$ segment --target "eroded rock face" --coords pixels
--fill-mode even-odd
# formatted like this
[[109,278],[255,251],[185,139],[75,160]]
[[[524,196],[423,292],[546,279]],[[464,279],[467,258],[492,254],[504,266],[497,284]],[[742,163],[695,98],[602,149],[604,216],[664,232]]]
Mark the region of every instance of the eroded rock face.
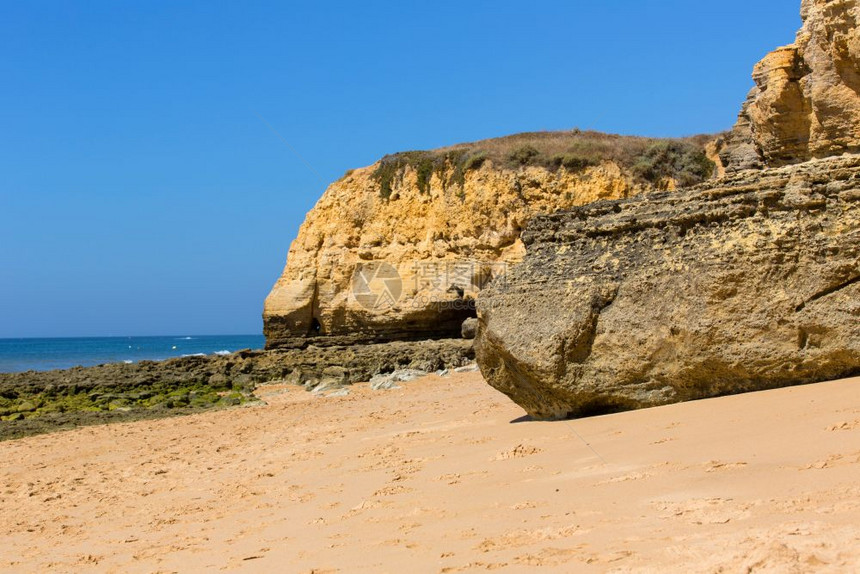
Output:
[[846,156],[757,172],[748,171],[677,193],[597,203],[557,214],[535,217],[522,236],[528,253],[523,262],[483,291],[478,300],[477,360],[486,379],[536,418],[549,419],[654,405],[850,376],[860,372],[860,156]]
[[[522,259],[521,229],[532,216],[604,199],[623,198],[676,185],[672,170],[653,140],[588,134],[570,137],[575,151],[556,157],[557,166],[529,165],[510,167],[470,149],[441,153],[429,168],[425,156],[388,173],[384,162],[351,172],[330,187],[308,215],[290,249],[287,266],[264,303],[264,329],[268,348],[302,346],[313,340],[316,344],[346,344],[459,336],[464,319],[475,314],[473,300],[482,287],[508,264]],[[538,151],[527,145],[514,149],[511,161],[534,162]],[[705,156],[702,145],[696,144],[701,157],[693,160],[705,162],[702,175],[714,169]],[[602,153],[628,159],[626,167],[621,160],[594,160]],[[638,177],[631,166],[636,162],[651,170]],[[689,153],[674,164],[690,170]],[[539,133],[538,145],[549,138],[569,137]],[[416,155],[437,152],[412,152],[400,155],[414,160]],[[489,140],[488,149],[494,150],[502,140]],[[552,139],[551,143],[563,151],[567,149]]]
[[749,94],[721,156],[729,171],[779,166],[846,153],[860,153],[860,28],[860,2],[856,0],[802,0],[801,15],[804,22],[794,44],[775,50],[756,65],[753,74],[756,86]]

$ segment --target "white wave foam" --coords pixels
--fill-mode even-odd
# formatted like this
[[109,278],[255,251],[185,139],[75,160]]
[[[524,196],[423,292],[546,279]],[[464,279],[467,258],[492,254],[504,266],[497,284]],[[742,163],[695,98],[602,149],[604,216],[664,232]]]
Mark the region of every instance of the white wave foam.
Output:
[[232,352],[228,350],[222,350],[214,352],[215,355],[224,356],[232,354]]
[[180,356],[184,358],[187,357],[202,357],[207,356],[203,353],[195,353],[191,354],[183,354]]
[[123,363],[128,364],[133,364],[134,361],[130,360],[124,360]]

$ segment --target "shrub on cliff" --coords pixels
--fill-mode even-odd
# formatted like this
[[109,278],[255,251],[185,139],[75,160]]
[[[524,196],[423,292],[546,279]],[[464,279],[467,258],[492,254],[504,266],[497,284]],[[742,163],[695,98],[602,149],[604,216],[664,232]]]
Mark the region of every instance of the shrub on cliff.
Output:
[[596,165],[596,161],[590,158],[572,154],[559,154],[552,157],[548,165],[551,169],[558,169],[562,167],[566,168],[568,171],[575,172],[581,171],[591,166]]
[[380,162],[372,177],[380,185],[380,196],[385,199],[390,198],[395,180],[403,177],[406,167],[410,168],[415,172],[418,190],[422,193],[429,193],[431,180],[434,174],[441,180],[444,188],[452,183],[463,184],[465,179],[465,172],[476,164],[479,168],[484,159],[477,156],[467,158],[467,150],[451,150],[441,153],[430,151],[411,151],[385,156]]
[[418,187],[423,194],[428,191],[434,165],[434,157],[432,152],[420,151],[411,151],[385,156],[381,161],[373,176],[380,186],[380,196],[386,200],[391,196],[395,179],[403,177],[404,170],[409,165],[416,173]]
[[707,157],[702,149],[687,143],[676,141],[660,141],[651,145],[633,166],[633,171],[636,176],[652,183],[659,183],[667,178],[674,178],[681,187],[698,184],[707,179],[712,175],[716,165]]
[[515,165],[522,166],[533,165],[535,161],[541,154],[533,145],[524,145],[513,150],[508,156],[508,160]]
[[465,162],[463,166],[463,171],[465,172],[479,169],[484,163],[488,159],[486,152],[481,151],[477,153],[468,157]]

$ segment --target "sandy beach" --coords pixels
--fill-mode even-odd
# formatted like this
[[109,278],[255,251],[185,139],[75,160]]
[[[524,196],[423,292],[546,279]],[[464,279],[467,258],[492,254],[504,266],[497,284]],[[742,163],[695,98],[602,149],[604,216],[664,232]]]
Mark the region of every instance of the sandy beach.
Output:
[[390,391],[373,391],[365,384],[353,385],[348,396],[318,396],[288,385],[262,386],[257,393],[267,404],[164,420],[100,426],[0,443],[1,569],[7,572],[185,572],[220,570],[256,572],[526,572],[770,572],[851,571],[860,564],[860,392],[860,378],[556,423],[524,421],[521,409],[485,384],[476,372],[422,378]]

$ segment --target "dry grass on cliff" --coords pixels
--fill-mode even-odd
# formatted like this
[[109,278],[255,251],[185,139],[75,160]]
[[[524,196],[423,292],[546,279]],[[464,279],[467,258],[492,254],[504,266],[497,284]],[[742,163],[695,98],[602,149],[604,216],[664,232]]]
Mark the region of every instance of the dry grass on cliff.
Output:
[[482,152],[497,165],[508,167],[517,167],[517,157],[522,157],[521,150],[532,147],[538,154],[534,159],[535,164],[567,155],[574,155],[593,163],[598,163],[605,160],[615,161],[624,167],[633,167],[653,146],[661,144],[674,144],[704,153],[705,146],[715,136],[702,135],[685,138],[671,138],[665,139],[634,136],[626,136],[574,129],[570,131],[540,132],[529,132],[457,145],[438,149],[437,153],[459,150],[477,151]]
[[656,184],[670,177],[683,186],[694,185],[708,179],[713,173],[715,166],[705,153],[705,145],[716,136],[701,135],[684,138],[666,139],[626,136],[589,131],[572,130],[552,132],[531,132],[451,146],[429,151],[411,151],[388,155],[381,160],[373,176],[379,182],[381,196],[390,196],[392,182],[408,165],[418,173],[418,187],[425,191],[434,172],[447,181],[461,184],[468,171],[478,169],[488,160],[495,166],[505,169],[517,169],[528,166],[538,166],[551,170],[579,171],[605,161],[615,162],[639,180]]

